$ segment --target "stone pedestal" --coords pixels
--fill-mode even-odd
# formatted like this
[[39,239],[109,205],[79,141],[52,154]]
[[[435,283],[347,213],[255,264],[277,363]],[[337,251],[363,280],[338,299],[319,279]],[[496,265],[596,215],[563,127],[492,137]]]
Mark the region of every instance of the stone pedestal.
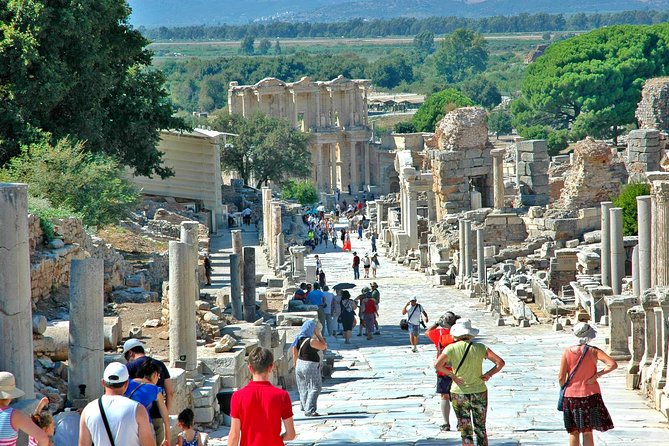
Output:
[[244,320],[247,322],[255,322],[256,318],[256,274],[255,251],[255,247],[244,247],[244,256],[243,260],[244,264],[243,295],[243,300]]
[[504,209],[505,189],[504,182],[503,161],[506,150],[504,149],[494,149],[490,151],[493,161],[493,200],[494,209],[500,210]]
[[2,339],[0,351],[0,370],[12,372],[16,379],[16,385],[27,394],[21,399],[32,399],[34,394],[33,344],[32,329],[32,314],[28,218],[27,207],[27,184],[0,183],[0,339]]
[[651,211],[652,207],[651,196],[637,196],[637,203],[638,240],[639,272],[639,288],[641,293],[651,287],[651,223],[652,225]]
[[611,265],[610,269],[611,277],[611,286],[615,295],[622,294],[622,281],[625,274],[625,264],[626,254],[624,246],[623,235],[622,208],[610,208],[609,222],[610,226],[609,232],[610,238],[610,245]]
[[644,339],[644,352],[639,366],[643,375],[646,369],[650,368],[656,353],[656,331],[654,309],[660,305],[654,292],[648,291],[642,294],[641,302],[644,313],[644,324],[645,328]]
[[626,388],[631,390],[639,388],[639,379],[640,363],[642,359],[644,351],[645,327],[645,314],[644,309],[640,306],[635,306],[626,311],[631,324],[631,353],[630,361],[627,367],[627,371]]
[[305,258],[306,248],[302,246],[294,246],[289,248],[291,254],[292,260],[293,276],[301,279],[306,277],[306,273],[304,261]]
[[476,191],[470,191],[470,196],[471,210],[474,210],[479,209],[483,207],[482,200],[482,195],[480,192]]
[[193,293],[195,278],[194,260],[191,245],[181,242],[169,241],[169,309],[170,313],[169,330],[169,342],[170,363],[173,368],[178,363],[189,372],[197,368],[197,354],[195,306],[195,297]]
[[242,283],[240,271],[240,254],[233,253],[229,255],[230,269],[230,293],[232,313],[233,317],[239,321],[244,319],[243,313],[242,296]]
[[605,286],[611,286],[611,262],[610,239],[609,211],[613,206],[613,202],[601,202],[601,251],[600,255],[601,263],[600,267],[601,271],[601,283]]
[[615,296],[607,299],[609,311],[610,325],[610,343],[609,341],[610,356],[617,360],[627,360],[631,358],[631,354],[629,350],[628,341],[631,330],[630,322],[628,318],[627,312],[636,302],[636,298],[630,297]]
[[100,397],[103,393],[103,388],[100,380],[104,370],[104,331],[100,328],[104,326],[104,259],[89,258],[81,260],[72,260],[70,271],[70,301],[68,389],[68,400],[75,403],[75,407],[84,407],[86,403]]

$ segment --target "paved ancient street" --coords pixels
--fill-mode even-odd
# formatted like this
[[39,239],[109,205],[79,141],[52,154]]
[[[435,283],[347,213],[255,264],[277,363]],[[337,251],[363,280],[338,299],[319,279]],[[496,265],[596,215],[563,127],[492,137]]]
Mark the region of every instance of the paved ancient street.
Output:
[[[448,309],[472,320],[481,330],[480,340],[506,360],[506,367],[489,381],[488,431],[491,445],[565,445],[567,441],[560,414],[555,408],[558,392],[556,379],[561,351],[575,339],[569,332],[553,332],[550,325],[521,328],[509,326],[497,327],[483,305],[452,288],[432,287],[424,275],[388,261],[382,257],[377,280],[381,294],[380,316],[381,334],[370,341],[354,335],[351,345],[345,345],[340,339],[328,338],[329,348],[339,355],[332,378],[325,381],[318,407],[321,418],[305,418],[295,402],[294,407],[298,438],[290,443],[307,445],[368,444],[426,445],[431,444],[460,445],[459,433],[454,429],[457,420],[451,411],[452,432],[440,432],[441,416],[438,396],[434,393],[435,376],[432,366],[436,350],[422,334],[418,353],[412,353],[408,345],[408,335],[397,327],[402,308],[411,295],[416,295],[433,321]],[[616,428],[608,433],[595,433],[596,445],[649,444],[667,444],[669,430],[663,415],[647,407],[646,401],[632,391],[624,390],[626,364],[620,364],[619,370],[601,379],[604,399],[612,415]],[[322,244],[315,253],[320,254],[329,285],[343,281],[352,282],[351,253],[323,249]],[[362,254],[370,249],[369,241],[356,239],[352,241],[354,250]],[[224,429],[212,435],[212,444],[222,444]],[[356,291],[371,281],[360,279]],[[313,264],[313,255],[309,255],[306,264]],[[599,343],[604,343],[604,334],[600,332]]]

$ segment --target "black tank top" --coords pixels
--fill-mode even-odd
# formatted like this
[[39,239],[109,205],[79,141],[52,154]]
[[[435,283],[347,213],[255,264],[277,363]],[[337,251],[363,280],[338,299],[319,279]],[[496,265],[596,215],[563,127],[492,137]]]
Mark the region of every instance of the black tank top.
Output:
[[316,362],[316,363],[320,362],[320,358],[318,354],[318,350],[311,346],[310,341],[311,338],[304,337],[299,339],[298,346],[298,358],[305,361]]

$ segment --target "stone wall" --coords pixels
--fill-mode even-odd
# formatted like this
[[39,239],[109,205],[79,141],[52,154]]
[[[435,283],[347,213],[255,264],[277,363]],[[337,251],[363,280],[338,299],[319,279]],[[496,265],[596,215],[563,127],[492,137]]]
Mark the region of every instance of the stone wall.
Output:
[[562,209],[578,209],[597,206],[603,201],[608,201],[618,195],[621,185],[627,182],[627,173],[623,159],[613,154],[612,149],[603,142],[595,141],[589,137],[577,143],[574,149],[573,162],[565,177],[565,183],[559,199],[552,207]]
[[660,164],[662,157],[662,151],[665,146],[664,135],[661,135],[659,131],[652,129],[640,129],[629,132],[628,139],[627,159],[631,171],[640,173],[660,170]]
[[647,80],[642,90],[642,98],[637,107],[635,114],[641,128],[645,128],[665,130],[669,128],[669,77],[662,77]]
[[516,144],[516,175],[517,183],[520,189],[519,206],[526,206],[545,205],[549,203],[549,181],[548,176],[549,160],[546,141],[542,140],[530,140],[528,141],[522,141]]
[[471,210],[471,193],[472,187],[483,194],[483,207],[492,205],[492,158],[489,152],[493,147],[488,138],[485,109],[477,107],[465,107],[449,112],[437,125],[434,137],[426,142],[429,149],[429,156],[433,177],[433,191],[435,195],[438,220],[449,214]]

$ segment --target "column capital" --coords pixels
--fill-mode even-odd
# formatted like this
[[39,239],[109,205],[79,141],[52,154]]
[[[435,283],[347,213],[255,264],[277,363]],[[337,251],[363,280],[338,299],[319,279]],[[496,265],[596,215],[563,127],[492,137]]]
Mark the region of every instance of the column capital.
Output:
[[655,289],[649,289],[644,292],[640,298],[642,306],[646,311],[651,310],[655,307],[659,306],[659,300]]
[[502,158],[504,157],[506,153],[506,149],[502,148],[497,148],[499,149],[492,149],[490,152],[491,156],[494,158]]
[[656,199],[658,203],[664,204],[669,203],[669,181],[665,180],[660,181],[652,181],[653,187],[653,192]]
[[637,299],[633,297],[629,297],[623,296],[618,295],[618,296],[607,297],[607,305],[609,309],[621,309],[630,308],[633,304],[637,302]]
[[644,320],[645,316],[645,312],[642,306],[638,305],[632,307],[627,310],[627,314],[631,321],[634,322],[640,322]]

